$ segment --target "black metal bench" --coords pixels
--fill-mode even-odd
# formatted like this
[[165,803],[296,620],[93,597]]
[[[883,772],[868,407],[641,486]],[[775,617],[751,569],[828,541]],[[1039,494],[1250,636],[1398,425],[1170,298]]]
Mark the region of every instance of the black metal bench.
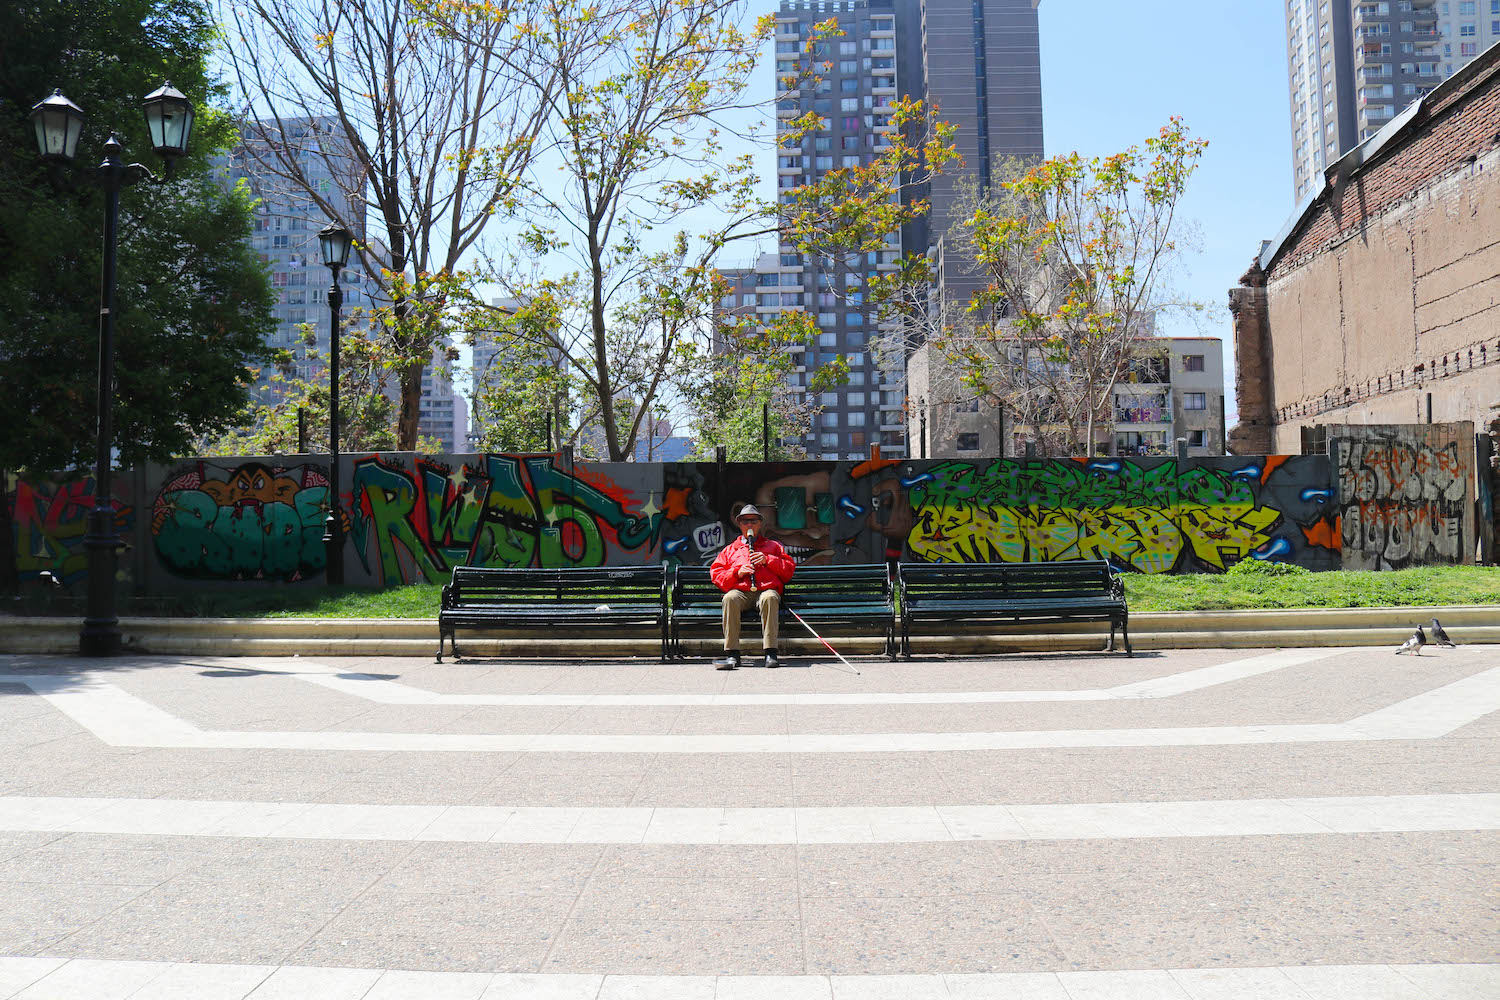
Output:
[[1111,624],[1108,650],[1115,651],[1115,629],[1122,630],[1127,654],[1134,656],[1128,633],[1128,611],[1122,581],[1107,561],[1100,560],[1046,562],[962,564],[900,564],[897,588],[901,620],[901,647],[903,655],[911,657],[911,628],[924,623],[991,622],[1042,624],[1070,621],[1107,621]]
[[444,637],[448,638],[454,658],[462,657],[456,645],[456,630],[568,630],[583,627],[644,631],[650,628],[661,640],[662,659],[666,659],[666,574],[663,566],[543,569],[456,566],[442,594],[437,662],[442,662]]
[[[802,616],[813,628],[837,630],[842,634],[868,634],[873,625],[885,639],[884,651],[894,659],[896,652],[893,592],[887,567],[881,564],[852,565],[799,567],[784,591],[780,615],[783,633],[789,626],[801,632],[789,612],[790,608]],[[677,566],[669,589],[669,654],[682,657],[682,634],[686,629],[721,637],[722,593],[712,581],[707,566]],[[759,610],[753,607],[744,612],[746,621],[759,622]]]

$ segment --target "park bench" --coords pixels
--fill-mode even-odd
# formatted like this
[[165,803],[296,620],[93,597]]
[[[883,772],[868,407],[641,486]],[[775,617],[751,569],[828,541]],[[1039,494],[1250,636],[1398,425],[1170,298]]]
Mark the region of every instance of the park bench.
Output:
[[661,640],[662,659],[666,659],[665,572],[661,565],[587,568],[502,568],[454,566],[451,581],[444,586],[439,617],[439,645],[436,662],[442,662],[444,637],[448,639],[455,659],[460,658],[455,631],[542,630],[569,632],[576,628],[651,631]]
[[[894,659],[896,655],[894,604],[888,570],[884,564],[860,564],[856,565],[799,567],[784,590],[780,616],[783,634],[790,630],[803,631],[789,615],[793,609],[818,631],[828,629],[838,634],[868,635],[873,630],[885,639],[884,651]],[[722,593],[712,581],[707,566],[680,566],[675,569],[669,589],[669,654],[682,657],[682,634],[696,629],[701,634],[722,637]],[[747,609],[743,620],[759,623],[758,608]]]
[[901,621],[901,651],[910,658],[912,627],[930,624],[1024,623],[1037,625],[1073,621],[1107,621],[1111,624],[1108,650],[1115,651],[1115,628],[1122,630],[1127,654],[1134,656],[1128,633],[1128,611],[1122,582],[1108,562],[1099,560],[1045,562],[964,564],[900,564],[897,587]]

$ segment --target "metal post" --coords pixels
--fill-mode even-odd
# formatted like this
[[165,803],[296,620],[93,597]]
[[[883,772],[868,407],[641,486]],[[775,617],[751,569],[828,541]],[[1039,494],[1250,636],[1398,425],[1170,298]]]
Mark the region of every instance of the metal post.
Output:
[[343,536],[340,512],[339,387],[339,368],[342,292],[338,280],[338,267],[331,267],[332,281],[328,294],[331,316],[330,351],[330,405],[329,410],[330,432],[329,454],[330,458],[329,476],[330,480],[329,512],[325,524],[326,580],[329,585],[340,586],[344,584],[343,561]]
[[1219,400],[1219,414],[1220,450],[1218,454],[1221,456],[1227,456],[1227,428],[1226,401],[1224,396],[1220,393]]
[[298,421],[297,438],[297,452],[300,456],[307,454],[307,428],[306,411],[304,407],[298,407],[297,414]]
[[115,577],[119,541],[114,529],[111,489],[114,315],[116,306],[116,253],[120,190],[125,170],[120,157],[124,150],[116,135],[111,133],[98,174],[106,193],[106,201],[98,352],[97,441],[94,499],[84,540],[88,570],[86,613],[80,635],[80,653],[85,656],[115,656],[121,649],[121,636],[115,603]]
[[546,415],[546,446],[549,453],[555,450],[553,443],[553,414],[550,409]]

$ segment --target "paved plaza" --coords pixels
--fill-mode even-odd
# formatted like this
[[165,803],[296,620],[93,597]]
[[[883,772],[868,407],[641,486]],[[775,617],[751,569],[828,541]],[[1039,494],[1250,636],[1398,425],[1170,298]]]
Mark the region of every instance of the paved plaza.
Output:
[[860,677],[829,658],[791,657],[779,671],[716,672],[703,663],[228,657],[0,657],[0,997],[30,1000],[398,1000],[930,1000],[1437,1000],[1500,998],[1500,646],[1464,646],[1397,658],[1388,649],[1208,650],[858,662]]

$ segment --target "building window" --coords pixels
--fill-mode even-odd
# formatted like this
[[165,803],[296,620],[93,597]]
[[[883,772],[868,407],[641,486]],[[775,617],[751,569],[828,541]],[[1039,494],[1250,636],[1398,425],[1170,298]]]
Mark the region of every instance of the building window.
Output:
[[1203,372],[1205,368],[1203,355],[1186,355],[1184,358],[1184,370],[1190,372]]
[[1187,442],[1190,447],[1206,447],[1206,431],[1201,429],[1197,430],[1189,430],[1187,433]]
[[965,432],[957,435],[957,451],[961,451],[977,452],[979,449],[979,434],[976,432]]
[[1184,394],[1184,410],[1207,410],[1207,404],[1206,393],[1198,392],[1189,392]]

